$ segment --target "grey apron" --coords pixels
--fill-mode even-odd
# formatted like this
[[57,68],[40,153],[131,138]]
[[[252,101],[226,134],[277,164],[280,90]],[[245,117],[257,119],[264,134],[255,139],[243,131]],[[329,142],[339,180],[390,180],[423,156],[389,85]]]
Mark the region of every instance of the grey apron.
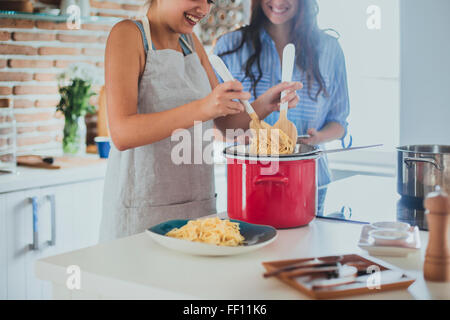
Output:
[[[112,143],[106,173],[103,200],[103,210],[100,231],[101,242],[139,233],[156,224],[173,219],[192,219],[216,213],[216,202],[214,186],[214,173],[213,164],[194,164],[194,160],[188,164],[175,164],[171,158],[172,149],[181,141],[173,141],[169,138],[147,145],[119,152]],[[186,56],[174,50],[152,50],[150,28],[147,16],[142,21],[145,33],[142,39],[148,39],[148,51],[145,69],[139,82],[138,101],[138,113],[143,114],[165,111],[205,97],[210,93],[211,87],[206,73],[195,50],[191,35],[186,35],[187,42],[193,52]],[[190,145],[192,159],[194,159],[194,150],[205,149],[211,143],[194,134],[194,126],[188,130],[191,136]],[[202,129],[203,133],[214,126],[211,120],[195,127],[195,131]]]

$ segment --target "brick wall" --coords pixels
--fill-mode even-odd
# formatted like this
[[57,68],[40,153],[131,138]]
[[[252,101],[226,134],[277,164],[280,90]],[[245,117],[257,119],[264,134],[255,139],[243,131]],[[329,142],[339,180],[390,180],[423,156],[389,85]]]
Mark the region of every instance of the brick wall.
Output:
[[[91,23],[83,24],[80,30],[69,30],[64,22],[54,22],[38,20],[29,20],[1,17],[0,22],[0,107],[6,107],[9,101],[13,108],[17,123],[17,139],[18,153],[23,154],[31,152],[55,153],[61,151],[62,131],[64,124],[63,118],[55,112],[55,108],[59,101],[58,87],[54,77],[72,63],[77,62],[85,62],[96,66],[103,70],[105,44],[110,30],[114,23]],[[123,1],[91,1],[91,15],[128,18],[136,15],[145,0]],[[87,117],[88,135],[88,142],[92,142],[96,132],[96,116]],[[92,98],[92,103],[97,105],[98,96]],[[100,87],[96,87],[94,91],[99,92]]]
[[[19,155],[31,152],[53,153],[61,151],[62,131],[64,124],[62,116],[55,113],[55,108],[59,101],[58,87],[55,76],[73,62],[85,62],[99,67],[102,73],[104,64],[104,51],[106,40],[113,23],[100,22],[83,24],[80,30],[69,30],[64,22],[59,23],[47,21],[0,18],[0,108],[12,104],[17,122],[18,133],[17,142]],[[236,24],[235,15],[229,13],[236,11],[244,11],[244,19],[249,0],[218,0],[212,10],[208,22],[195,30],[206,46],[210,45],[217,34],[234,28]],[[91,0],[91,16],[126,18],[133,17],[140,11],[146,0],[123,0],[97,1]],[[96,115],[86,117],[88,132],[87,143],[91,144],[96,134]],[[98,96],[94,96],[91,102],[97,106]],[[99,92],[100,86],[94,89]],[[227,19],[224,12],[228,12]]]

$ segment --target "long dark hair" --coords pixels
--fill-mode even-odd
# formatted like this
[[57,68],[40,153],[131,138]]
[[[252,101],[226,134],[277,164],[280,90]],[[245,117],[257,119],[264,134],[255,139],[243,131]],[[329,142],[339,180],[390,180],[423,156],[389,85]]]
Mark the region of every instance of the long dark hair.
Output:
[[[308,93],[312,100],[317,100],[317,98],[322,91],[327,96],[327,89],[319,68],[319,53],[318,51],[320,36],[323,31],[319,29],[317,22],[318,6],[316,0],[299,0],[299,10],[297,14],[293,19],[295,19],[293,26],[291,41],[296,46],[296,63],[300,69],[306,74]],[[224,56],[236,52],[242,48],[245,43],[251,44],[254,50],[245,65],[245,76],[242,80],[249,78],[252,84],[252,90],[256,99],[256,86],[262,77],[262,72],[260,62],[260,53],[262,48],[262,44],[260,40],[260,31],[263,27],[265,23],[269,22],[263,11],[259,0],[253,0],[250,24],[239,29],[242,33],[242,39],[239,45],[235,48],[219,55]],[[319,87],[313,99],[311,92],[312,84],[315,79]],[[259,75],[254,75],[252,71],[252,66],[256,63]]]

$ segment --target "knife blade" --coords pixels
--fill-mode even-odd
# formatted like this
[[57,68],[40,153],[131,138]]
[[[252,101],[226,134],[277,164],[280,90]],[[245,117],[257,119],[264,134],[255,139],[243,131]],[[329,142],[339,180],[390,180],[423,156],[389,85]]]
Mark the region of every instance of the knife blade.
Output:
[[281,273],[295,270],[300,269],[308,269],[315,268],[317,269],[314,270],[321,270],[317,268],[326,267],[337,267],[337,262],[320,262],[314,261],[308,262],[310,261],[306,262],[303,262],[281,267],[272,271],[268,271],[262,275],[266,278],[278,275]]
[[[309,283],[314,291],[314,289],[328,288],[338,286],[351,284],[356,283],[366,283],[367,286],[372,285],[380,285],[390,283],[398,280],[403,277],[403,272],[394,270],[387,270],[360,276],[356,277],[344,277],[333,279],[326,279],[314,280]],[[369,279],[373,279],[373,283],[368,282]]]

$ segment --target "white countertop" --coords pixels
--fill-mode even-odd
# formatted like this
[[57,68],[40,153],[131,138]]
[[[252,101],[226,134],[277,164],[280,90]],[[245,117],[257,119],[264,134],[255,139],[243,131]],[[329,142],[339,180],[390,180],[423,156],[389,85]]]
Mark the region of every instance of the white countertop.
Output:
[[[80,291],[88,294],[89,298],[151,299],[307,299],[308,297],[276,279],[264,279],[262,262],[275,260],[350,253],[367,254],[357,246],[362,225],[342,222],[317,219],[305,227],[278,231],[278,238],[271,244],[256,251],[236,256],[216,257],[192,256],[167,249],[154,242],[148,235],[144,233],[68,253],[39,260],[36,264],[36,273],[39,278],[53,282],[55,288],[65,288],[68,277],[67,268],[72,265],[79,266],[81,271],[81,290],[71,290],[66,298],[74,298]],[[428,237],[428,232],[421,232],[422,250],[405,258],[393,257],[376,257],[403,270],[409,275],[417,279],[407,290],[397,290],[350,297],[346,299],[450,299],[450,283],[436,283],[424,281],[422,269]]]
[[[106,160],[93,164],[89,164],[77,167],[56,169],[46,169],[18,166],[16,173],[4,173],[0,174],[0,194],[3,193],[35,188],[71,183],[95,179],[103,179],[105,175],[107,164],[107,160]],[[88,155],[85,157],[92,157],[99,158],[96,156],[92,156]]]

